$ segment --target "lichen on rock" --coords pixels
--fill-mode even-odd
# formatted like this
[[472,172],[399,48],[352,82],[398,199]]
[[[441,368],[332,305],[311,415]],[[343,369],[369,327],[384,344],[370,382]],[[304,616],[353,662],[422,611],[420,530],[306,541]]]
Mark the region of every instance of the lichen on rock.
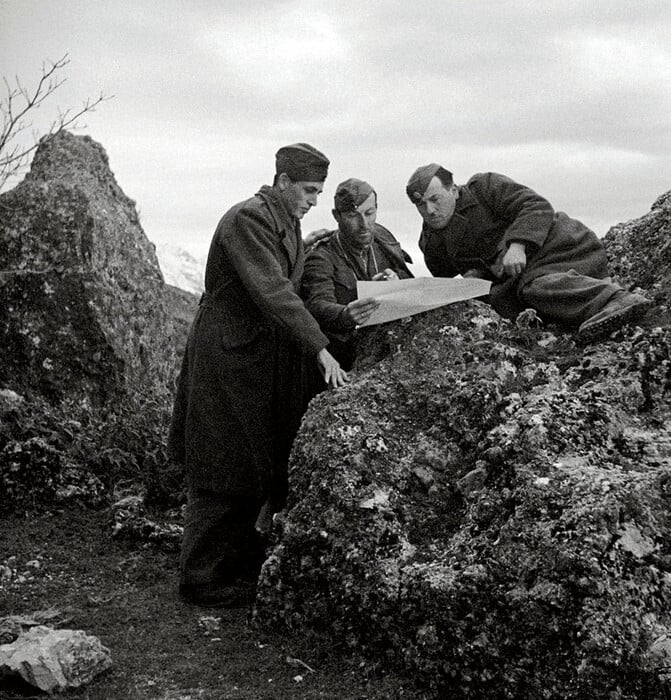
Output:
[[20,392],[35,391],[55,401],[76,396],[93,405],[101,405],[141,386],[160,392],[173,373],[174,355],[171,341],[172,327],[166,305],[163,280],[153,246],[144,235],[134,203],[119,189],[103,148],[89,137],[60,132],[41,140],[28,175],[16,188],[0,195],[0,292],[4,301],[0,309],[0,386]]

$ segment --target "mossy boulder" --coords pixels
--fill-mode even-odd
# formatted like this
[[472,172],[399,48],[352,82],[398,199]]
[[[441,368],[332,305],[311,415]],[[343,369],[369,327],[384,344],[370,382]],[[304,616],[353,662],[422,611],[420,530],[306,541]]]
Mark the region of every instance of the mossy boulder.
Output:
[[[284,516],[276,519],[275,542],[262,572],[254,617],[259,625],[328,637],[335,644],[362,651],[385,665],[410,672],[429,697],[538,699],[545,698],[671,698],[671,329],[655,308],[640,326],[625,326],[600,343],[581,347],[573,335],[535,326],[522,316],[517,324],[503,320],[480,301],[447,307],[373,330],[363,340],[359,373],[347,388],[318,396],[310,406],[295,444],[290,467],[291,498]],[[642,287],[632,263],[629,285]],[[652,254],[643,246],[631,251],[633,258]],[[668,276],[659,289],[668,294]]]

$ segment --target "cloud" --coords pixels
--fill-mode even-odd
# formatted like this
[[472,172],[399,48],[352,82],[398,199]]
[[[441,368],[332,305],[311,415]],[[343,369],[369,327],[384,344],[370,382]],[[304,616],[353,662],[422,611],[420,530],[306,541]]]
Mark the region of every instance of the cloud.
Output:
[[259,0],[252,5],[224,0],[120,0],[110,4],[78,0],[23,0],[0,5],[0,61],[5,73],[35,76],[43,59],[71,53],[68,81],[59,92],[59,105],[75,105],[101,90],[116,97],[87,118],[88,132],[104,145],[121,186],[137,201],[150,237],[205,246],[222,211],[271,179],[274,153],[280,145],[298,140],[312,142],[333,160],[321,205],[304,220],[304,228],[332,226],[331,201],[336,184],[350,175],[369,179],[380,195],[380,221],[414,247],[419,227],[418,216],[404,195],[405,180],[419,163],[442,161],[464,182],[474,171],[498,170],[538,189],[556,205],[602,232],[612,223],[643,214],[657,196],[671,187],[671,49],[668,1],[548,0],[538,4],[527,0],[411,3],[389,0],[368,3],[339,0],[318,4],[304,0]]

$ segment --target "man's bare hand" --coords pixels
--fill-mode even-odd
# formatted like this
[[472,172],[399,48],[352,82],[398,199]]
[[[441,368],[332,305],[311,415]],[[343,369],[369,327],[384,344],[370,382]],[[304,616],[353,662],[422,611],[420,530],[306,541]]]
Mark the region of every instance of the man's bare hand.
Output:
[[304,246],[308,249],[314,246],[319,243],[327,240],[333,235],[333,231],[326,229],[319,229],[309,233],[303,238],[303,242]]
[[372,280],[375,281],[398,280],[399,278],[396,272],[389,268],[386,269],[379,273],[378,273],[372,277]]
[[510,245],[501,262],[504,274],[509,277],[515,277],[521,274],[526,269],[527,259],[524,244],[519,242],[512,242]]
[[343,315],[346,320],[355,325],[359,326],[365,323],[373,312],[379,307],[379,301],[373,298],[356,299],[351,302],[344,308]]
[[325,348],[320,350],[317,356],[317,360],[324,380],[330,387],[337,388],[345,385],[349,380],[349,374],[343,370],[337,360]]
[[475,268],[472,268],[461,274],[462,278],[473,278],[484,279],[486,274],[482,271]]

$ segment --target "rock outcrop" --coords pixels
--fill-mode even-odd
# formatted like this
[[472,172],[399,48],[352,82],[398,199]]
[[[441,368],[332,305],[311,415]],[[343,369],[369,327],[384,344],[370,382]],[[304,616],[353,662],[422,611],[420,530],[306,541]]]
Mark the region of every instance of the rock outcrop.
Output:
[[191,325],[198,309],[199,296],[173,285],[166,284],[165,290],[166,298],[173,327],[173,340],[175,351],[176,366],[175,375],[179,370],[186,346]]
[[[572,335],[505,321],[478,301],[458,304],[374,330],[364,339],[365,357],[356,380],[342,390],[322,394],[312,402],[295,444],[290,469],[291,499],[285,516],[276,519],[276,542],[262,572],[254,617],[259,625],[320,635],[410,672],[430,697],[543,699],[548,698],[671,698],[671,328],[652,311],[640,327],[625,327],[601,342],[581,348]],[[637,235],[609,234],[627,253],[616,256],[626,263],[627,286],[654,286],[657,302],[669,298],[671,281],[657,249],[671,238],[660,225],[659,239],[633,224]],[[668,223],[668,196],[653,216]],[[648,275],[653,257],[658,265],[654,277]]]
[[671,306],[671,191],[658,198],[653,204],[650,212],[637,219],[616,225],[607,232],[604,241],[608,255],[610,268],[623,286],[637,285],[648,290],[648,295],[659,304],[667,307]]
[[0,196],[0,293],[4,302],[0,307],[0,385],[21,393],[35,391],[57,402],[67,395],[98,406],[141,387],[160,390],[172,376],[175,356],[171,341],[172,327],[166,307],[163,280],[153,247],[143,232],[135,206],[116,183],[103,148],[89,137],[62,132],[41,141],[27,177],[14,189]]

